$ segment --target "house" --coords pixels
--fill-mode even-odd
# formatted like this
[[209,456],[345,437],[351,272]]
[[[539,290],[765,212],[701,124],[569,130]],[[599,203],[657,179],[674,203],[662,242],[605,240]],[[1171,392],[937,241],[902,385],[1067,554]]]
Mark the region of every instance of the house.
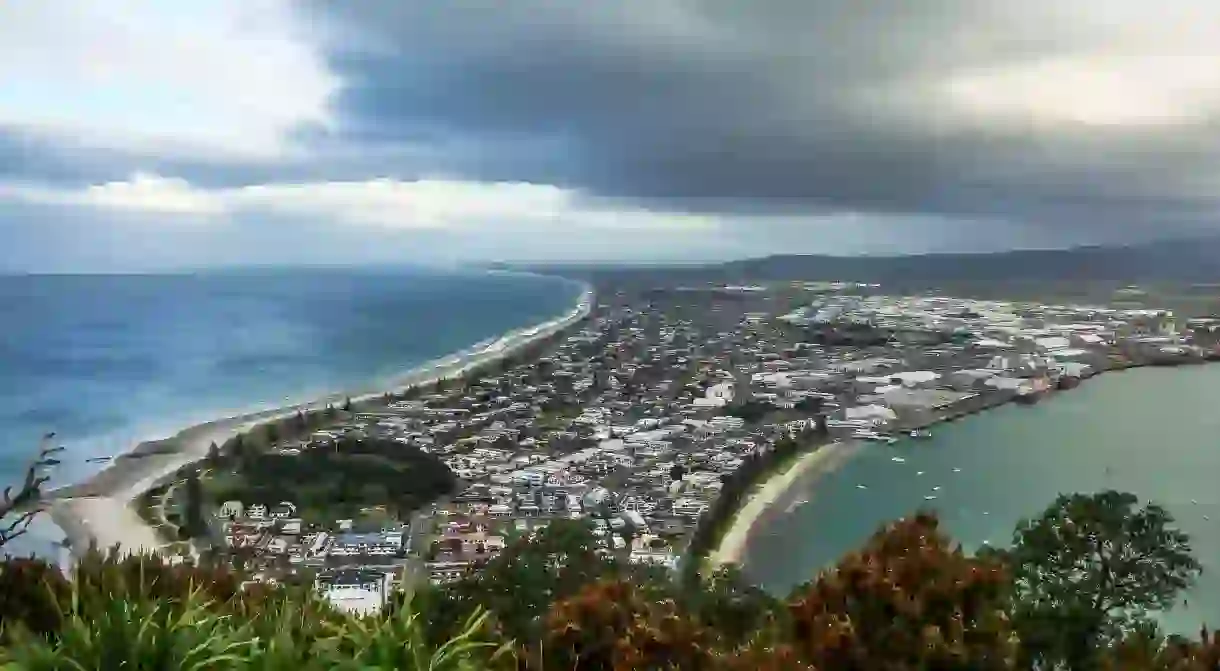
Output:
[[1058,350],[1065,349],[1071,346],[1071,341],[1064,337],[1056,336],[1052,337],[1035,338],[1034,341],[1035,348],[1040,351],[1047,352]]
[[1108,344],[1106,339],[1102,336],[1095,333],[1076,333],[1071,336],[1072,345],[1079,348],[1100,347],[1104,347]]
[[328,555],[337,557],[368,555],[388,556],[401,554],[403,550],[403,542],[404,538],[402,532],[350,533],[336,533]]
[[258,520],[265,519],[267,516],[267,507],[263,504],[255,504],[250,506],[246,514],[249,519]]
[[893,373],[890,377],[893,382],[904,387],[913,388],[929,388],[936,385],[942,376],[934,371],[910,371]]
[[582,502],[584,509],[589,510],[594,509],[609,501],[610,497],[610,492],[606,488],[598,486],[587,492],[583,498]]
[[284,501],[270,509],[269,516],[273,519],[288,519],[296,516],[297,509],[294,503]]
[[673,514],[680,516],[697,518],[706,510],[707,504],[700,500],[692,498],[681,498],[673,503]]
[[384,607],[389,590],[390,576],[386,572],[369,569],[346,569],[335,571],[330,571],[319,574],[316,584],[318,591],[336,608],[357,615],[370,615],[378,613]]
[[244,506],[241,501],[231,500],[223,503],[218,509],[216,515],[218,518],[227,519],[242,517],[244,513]]
[[703,398],[698,398],[694,400],[694,405],[700,407],[723,407],[731,403],[734,398],[734,382],[721,382],[708,388]]

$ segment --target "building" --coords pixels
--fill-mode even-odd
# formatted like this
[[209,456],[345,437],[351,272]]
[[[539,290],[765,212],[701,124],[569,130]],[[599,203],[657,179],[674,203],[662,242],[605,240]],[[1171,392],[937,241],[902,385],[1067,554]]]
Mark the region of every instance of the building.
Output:
[[397,556],[404,553],[403,532],[377,532],[375,533],[344,533],[336,534],[329,550],[329,556],[336,557],[359,556],[363,555],[382,556]]
[[358,615],[370,615],[379,613],[385,604],[389,593],[390,576],[387,572],[370,569],[344,569],[319,573],[316,584],[318,590],[333,606],[346,612]]
[[230,519],[242,517],[244,513],[244,506],[241,501],[231,500],[223,503],[218,509],[216,514],[217,518]]

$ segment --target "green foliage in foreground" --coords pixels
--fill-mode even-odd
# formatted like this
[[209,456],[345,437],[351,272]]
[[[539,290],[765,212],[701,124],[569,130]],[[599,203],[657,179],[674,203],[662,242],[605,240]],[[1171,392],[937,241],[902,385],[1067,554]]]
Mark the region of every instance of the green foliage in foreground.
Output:
[[921,513],[883,528],[861,548],[782,599],[758,590],[733,568],[687,583],[657,570],[631,565],[598,551],[586,525],[560,520],[533,539],[517,541],[479,571],[444,587],[421,586],[411,597],[393,601],[383,614],[364,618],[338,613],[308,588],[247,586],[240,575],[216,566],[167,565],[158,558],[87,556],[75,566],[73,581],[38,560],[10,559],[0,563],[0,669],[380,670],[395,669],[548,671],[552,670],[693,669],[700,671],[952,671],[1069,669],[1083,671],[1214,671],[1220,668],[1220,639],[1205,633],[1201,642],[1188,642],[1159,634],[1149,623],[1153,611],[1170,606],[1200,573],[1187,539],[1164,509],[1117,492],[1059,497],[1042,515],[1019,523],[1011,548],[969,556],[952,544],[931,514]]
[[[123,561],[93,559],[92,567],[104,575],[102,584],[79,580],[64,592],[52,581],[28,584],[30,601],[51,600],[62,607],[50,628],[6,614],[1,633],[6,644],[0,651],[0,668],[36,671],[58,669],[216,670],[247,669],[318,671],[335,669],[370,670],[390,669],[475,670],[497,662],[509,648],[476,635],[486,628],[487,614],[476,612],[441,646],[428,646],[420,614],[408,606],[391,617],[358,618],[337,613],[313,593],[289,590],[238,594],[226,601],[213,592],[211,584],[178,581],[193,570],[166,566],[152,558],[134,558]],[[152,590],[125,583],[125,568],[140,565],[148,581],[175,583],[182,593],[150,596]]]

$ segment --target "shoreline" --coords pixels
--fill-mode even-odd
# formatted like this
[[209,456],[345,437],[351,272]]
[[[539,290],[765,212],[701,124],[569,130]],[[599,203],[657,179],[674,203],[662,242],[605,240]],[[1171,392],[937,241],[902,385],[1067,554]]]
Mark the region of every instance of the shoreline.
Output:
[[[741,566],[752,534],[768,513],[803,480],[816,480],[831,474],[864,447],[864,443],[857,441],[835,441],[800,457],[784,471],[772,474],[764,480],[755,484],[746,496],[745,503],[735,512],[728,529],[704,561],[706,567],[713,569],[729,564]],[[1088,379],[1097,379],[1107,374],[1142,368],[1168,368],[1215,363],[1211,360],[1202,359],[1197,361],[1184,361],[1169,363],[1127,363],[1100,370],[1090,375]],[[980,408],[968,415],[977,415],[1016,402],[1011,399],[1005,402]],[[957,420],[960,416],[954,415],[933,420],[928,426]],[[1068,390],[1055,388],[1043,394],[1051,397]],[[832,453],[822,454],[832,449]]]
[[460,351],[423,364],[390,381],[382,388],[333,393],[311,401],[229,417],[191,426],[167,438],[141,442],[129,451],[115,457],[110,465],[84,480],[49,491],[45,497],[50,518],[63,533],[73,555],[78,555],[93,545],[103,550],[118,546],[124,553],[152,552],[166,545],[131,505],[137,498],[182,467],[203,460],[213,442],[220,446],[235,436],[270,422],[291,418],[298,412],[315,412],[349,399],[355,404],[382,400],[386,393],[400,393],[413,387],[422,387],[459,377],[473,369],[492,365],[587,318],[594,307],[594,289],[589,283],[579,282],[582,290],[573,309],[543,322],[511,330]]
[[714,569],[729,564],[740,565],[749,543],[751,533],[766,514],[801,481],[815,480],[831,473],[862,448],[863,444],[857,441],[832,441],[800,456],[786,468],[757,484],[747,496],[745,504],[735,513],[728,529],[714,549],[705,560],[707,567]]

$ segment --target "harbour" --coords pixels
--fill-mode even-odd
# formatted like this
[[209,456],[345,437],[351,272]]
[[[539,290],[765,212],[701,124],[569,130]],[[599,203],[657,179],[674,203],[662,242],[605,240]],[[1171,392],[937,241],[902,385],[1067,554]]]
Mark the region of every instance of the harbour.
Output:
[[1220,451],[1215,444],[1220,422],[1210,403],[1220,392],[1220,367],[1186,366],[1177,368],[1147,368],[1110,372],[1064,393],[1048,392],[1046,400],[1032,405],[1011,404],[933,427],[929,438],[916,441],[905,437],[893,446],[871,441],[836,471],[798,483],[777,502],[776,515],[767,515],[747,546],[743,567],[749,577],[779,594],[813,577],[817,570],[858,546],[880,525],[921,508],[935,510],[954,539],[971,551],[986,545],[1006,546],[1019,519],[1036,515],[1060,493],[1119,489],[1165,506],[1192,537],[1196,556],[1204,565],[1204,576],[1186,598],[1188,604],[1163,615],[1165,625],[1173,630],[1192,634],[1202,622],[1220,623],[1220,576],[1214,574],[1215,557],[1220,557],[1220,494],[1215,490],[1213,474],[1220,468]]

